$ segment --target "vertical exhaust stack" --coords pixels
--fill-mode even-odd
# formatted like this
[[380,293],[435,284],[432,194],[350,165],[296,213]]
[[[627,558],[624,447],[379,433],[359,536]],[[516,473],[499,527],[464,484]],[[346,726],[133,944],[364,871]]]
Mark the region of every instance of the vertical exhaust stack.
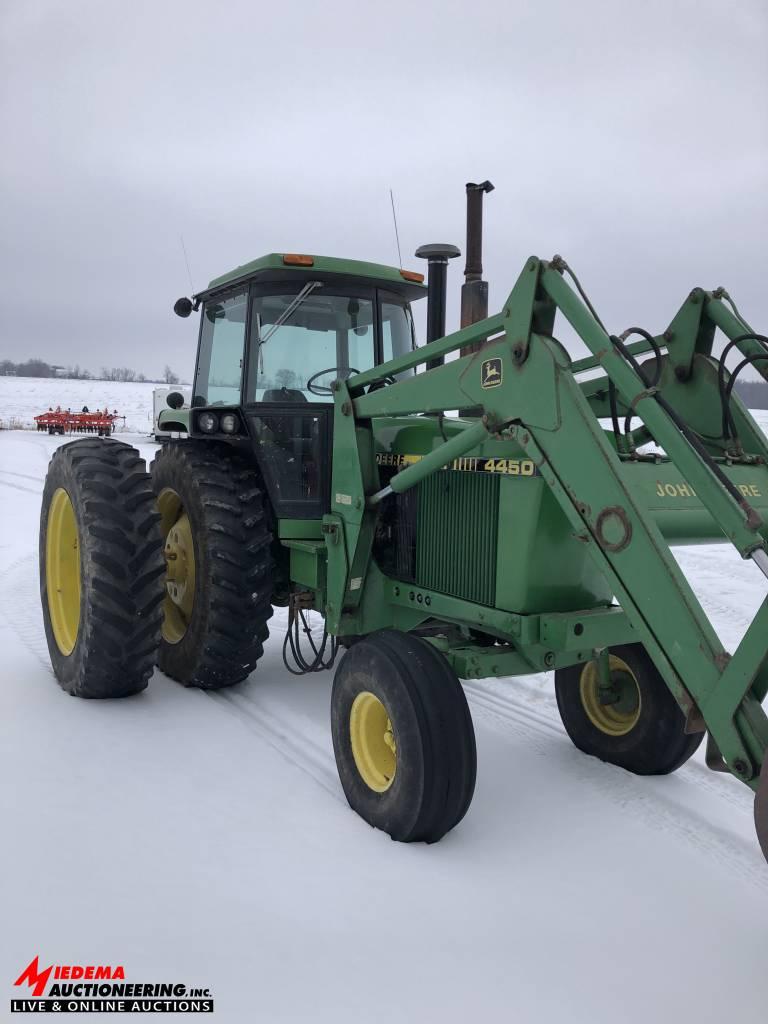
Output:
[[[467,207],[467,229],[465,279],[461,292],[461,327],[463,328],[486,318],[488,314],[488,283],[482,279],[482,232],[483,200],[484,194],[493,191],[494,185],[487,180],[479,184],[466,183]],[[482,347],[482,341],[461,349],[462,356],[478,350]]]
[[[444,243],[433,243],[420,246],[415,253],[416,257],[428,260],[427,332],[425,337],[428,343],[443,337],[445,333],[447,293],[447,273],[448,261],[461,255],[460,250],[455,246]],[[444,359],[440,358],[427,362],[427,370],[443,364]]]

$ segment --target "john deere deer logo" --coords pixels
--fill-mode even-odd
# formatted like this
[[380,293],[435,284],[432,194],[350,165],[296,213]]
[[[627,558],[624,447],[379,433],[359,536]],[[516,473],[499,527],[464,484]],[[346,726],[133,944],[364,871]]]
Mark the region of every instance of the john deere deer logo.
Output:
[[502,360],[497,357],[488,359],[482,362],[481,367],[481,386],[485,389],[492,388],[501,385],[502,381]]

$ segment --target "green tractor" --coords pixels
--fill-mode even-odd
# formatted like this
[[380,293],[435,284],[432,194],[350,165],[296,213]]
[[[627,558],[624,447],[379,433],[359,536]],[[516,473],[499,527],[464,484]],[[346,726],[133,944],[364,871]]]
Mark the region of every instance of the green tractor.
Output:
[[[288,609],[283,656],[294,673],[336,668],[331,701],[332,738],[340,779],[351,808],[396,840],[435,842],[459,822],[469,808],[475,783],[476,751],[471,718],[460,680],[554,670],[557,701],[565,730],[580,750],[638,774],[668,774],[684,764],[707,734],[707,763],[754,789],[758,838],[768,856],[768,720],[765,716],[767,600],[734,653],[727,653],[671,554],[669,545],[729,542],[768,575],[768,442],[732,388],[746,364],[766,373],[768,340],[748,327],[725,292],[694,289],[661,335],[637,328],[610,335],[565,260],[528,259],[500,313],[488,317],[479,254],[478,197],[491,186],[469,186],[468,259],[461,331],[444,336],[446,265],[459,251],[450,246],[423,246],[430,277],[382,265],[301,254],[272,254],[235,269],[174,308],[183,317],[200,310],[200,330],[191,408],[172,394],[160,426],[182,436],[162,446],[148,472],[138,451],[115,439],[81,439],[59,447],[50,462],[41,516],[40,579],[46,633],[55,675],[66,691],[81,697],[123,697],[144,689],[155,666],[184,685],[216,690],[247,678],[261,658],[274,605]],[[555,335],[557,314],[568,321],[592,354],[574,363]],[[428,296],[428,344],[415,345],[411,303]],[[312,609],[324,618],[324,636],[312,635],[306,617]],[[730,339],[720,360],[711,354],[717,328]],[[729,374],[724,359],[735,348],[742,358]]]

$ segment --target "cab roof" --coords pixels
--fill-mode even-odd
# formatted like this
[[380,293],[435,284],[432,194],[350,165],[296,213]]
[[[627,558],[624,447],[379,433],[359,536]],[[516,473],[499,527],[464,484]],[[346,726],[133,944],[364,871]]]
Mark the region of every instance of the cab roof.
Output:
[[195,299],[201,299],[230,285],[252,279],[267,281],[287,280],[296,277],[326,280],[335,276],[354,279],[360,283],[369,283],[382,285],[406,299],[415,300],[427,294],[426,284],[404,278],[400,269],[391,266],[367,262],[307,254],[312,261],[310,266],[285,263],[284,253],[271,253],[236,268],[231,271],[212,280],[207,289],[196,294]]

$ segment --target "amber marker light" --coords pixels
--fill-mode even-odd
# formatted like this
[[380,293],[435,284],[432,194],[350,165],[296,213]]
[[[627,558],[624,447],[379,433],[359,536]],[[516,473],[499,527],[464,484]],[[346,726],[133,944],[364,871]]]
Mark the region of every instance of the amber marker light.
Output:
[[304,266],[310,267],[314,265],[314,259],[312,255],[294,254],[284,254],[282,258],[285,265]]

